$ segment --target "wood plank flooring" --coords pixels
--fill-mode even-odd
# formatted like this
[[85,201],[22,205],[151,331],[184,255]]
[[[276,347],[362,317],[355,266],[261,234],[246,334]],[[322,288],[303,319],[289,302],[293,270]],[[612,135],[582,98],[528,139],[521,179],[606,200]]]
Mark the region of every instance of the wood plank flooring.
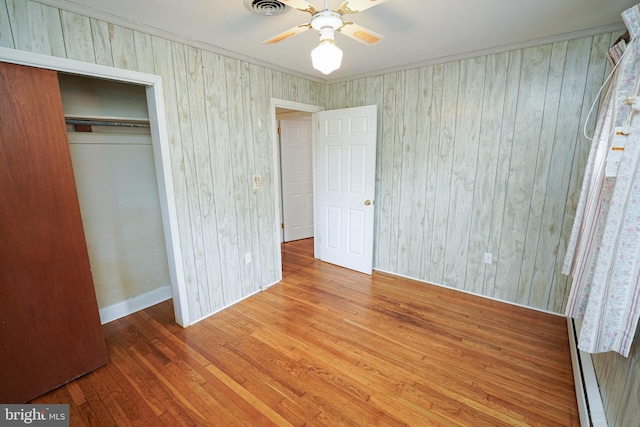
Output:
[[174,323],[170,301],[104,325],[110,360],[108,365],[35,400],[33,403],[70,403],[72,425],[123,426],[127,425],[242,426],[402,425],[419,426],[579,426],[565,320],[559,317],[497,302],[377,272],[369,276],[317,261],[312,256],[312,239],[283,244],[283,281],[185,330]]

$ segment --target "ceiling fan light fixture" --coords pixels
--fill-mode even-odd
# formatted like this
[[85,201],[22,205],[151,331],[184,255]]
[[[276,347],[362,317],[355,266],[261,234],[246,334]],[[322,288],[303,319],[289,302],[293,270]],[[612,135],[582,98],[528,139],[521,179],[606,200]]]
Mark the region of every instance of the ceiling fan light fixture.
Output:
[[324,10],[325,11],[318,12],[313,15],[311,21],[311,25],[315,30],[320,31],[325,28],[331,28],[335,30],[339,29],[344,23],[342,16],[338,13],[334,11]]
[[[310,3],[306,0],[279,0],[289,7],[311,14],[310,23],[300,24],[269,39],[265,40],[263,44],[275,44],[310,29],[320,31],[320,43],[311,53],[313,67],[326,75],[340,68],[343,55],[342,50],[337,47],[334,40],[336,31],[359,42],[369,45],[374,45],[383,40],[383,36],[352,22],[345,22],[343,18],[344,14],[354,14],[386,1],[387,0],[344,0],[339,10],[329,10],[329,0],[324,0],[324,9],[319,11]],[[243,0],[247,2],[274,1],[278,0]]]
[[342,50],[335,45],[334,38],[334,29],[329,27],[321,29],[320,42],[318,46],[312,50],[311,54],[313,67],[324,74],[327,75],[340,68],[343,54]]

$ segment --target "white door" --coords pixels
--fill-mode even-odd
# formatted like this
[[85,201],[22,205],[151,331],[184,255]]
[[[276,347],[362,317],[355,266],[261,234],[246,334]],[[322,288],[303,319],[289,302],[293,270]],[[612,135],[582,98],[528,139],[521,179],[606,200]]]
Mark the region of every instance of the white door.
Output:
[[374,105],[362,107],[327,111],[318,113],[319,128],[317,142],[317,181],[316,185],[317,217],[317,229],[316,240],[319,259],[368,274],[372,273],[374,207],[377,110]]
[[284,238],[285,242],[313,237],[314,230],[313,215],[313,175],[312,152],[312,130],[311,119],[305,120],[284,120],[280,121],[281,135],[281,147],[282,179]]

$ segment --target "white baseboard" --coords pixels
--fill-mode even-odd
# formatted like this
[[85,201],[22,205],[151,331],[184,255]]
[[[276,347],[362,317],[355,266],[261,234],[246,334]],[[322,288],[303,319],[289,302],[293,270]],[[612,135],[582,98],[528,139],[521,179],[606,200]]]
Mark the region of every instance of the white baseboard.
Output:
[[258,289],[258,290],[251,293],[243,297],[236,301],[234,301],[219,308],[210,313],[203,316],[198,319],[197,319],[191,322],[189,326],[193,325],[214,315],[215,314],[228,308],[264,290],[265,289]]
[[114,304],[100,309],[99,311],[101,324],[105,324],[154,305],[172,298],[172,287],[168,285],[149,292],[119,303]]
[[268,285],[266,285],[255,291],[243,297],[238,300],[225,305],[202,317],[191,322],[188,326],[195,324],[207,318],[212,316],[217,313],[238,303],[239,302],[252,296],[258,293],[266,290],[274,285],[278,284],[282,280],[281,276],[279,280]]
[[577,346],[577,339],[579,327],[572,318],[567,318],[568,331],[575,386],[581,425],[583,427],[608,427],[595,371],[590,354],[579,350]]
[[457,288],[450,286],[419,279],[409,276],[388,271],[376,268],[372,270],[392,275],[435,286],[475,296],[482,298],[507,304],[539,312],[556,316],[565,317],[565,316],[559,313],[535,307],[525,305],[501,299],[462,289]]

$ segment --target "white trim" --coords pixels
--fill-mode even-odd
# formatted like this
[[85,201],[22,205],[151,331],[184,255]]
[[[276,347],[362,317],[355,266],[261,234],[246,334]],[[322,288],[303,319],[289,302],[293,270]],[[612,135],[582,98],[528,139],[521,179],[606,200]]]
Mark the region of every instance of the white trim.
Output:
[[460,292],[490,300],[507,304],[519,307],[552,315],[561,317],[565,317],[565,316],[556,312],[551,311],[516,303],[485,295],[445,285],[427,281],[404,275],[383,270],[375,268],[373,270],[379,272],[396,276],[435,286]]
[[607,427],[607,422],[605,413],[593,364],[591,355],[582,351],[579,351],[580,361],[582,368],[583,380],[588,402],[591,421],[591,425],[595,427]]
[[264,291],[277,284],[281,282],[282,279],[279,280],[274,282],[270,284],[262,286],[260,289],[262,291]]
[[165,238],[171,284],[173,290],[174,308],[176,322],[182,326],[189,324],[189,316],[187,304],[181,248],[179,242],[179,232],[177,214],[170,159],[170,153],[163,94],[162,81],[160,76],[84,62],[7,48],[0,47],[0,61],[80,75],[142,85],[146,86],[146,90],[150,125],[161,209]]
[[[281,226],[282,222],[281,199],[280,151],[279,144],[278,125],[276,115],[276,108],[283,108],[293,110],[308,112],[312,114],[312,126],[315,127],[316,121],[315,113],[325,110],[320,106],[275,98],[271,98],[271,121],[273,126],[272,141],[273,148],[274,186],[274,203],[275,215],[274,234],[276,242],[281,242]],[[316,220],[315,213],[315,197],[316,191],[315,187],[316,183],[315,176],[315,130],[312,133],[312,152],[314,156],[312,160],[314,167],[313,174],[314,190],[314,235],[316,234],[315,229]],[[281,251],[278,247],[276,251],[278,272],[276,278],[278,282],[282,280],[282,260]],[[314,239],[314,246],[316,245],[317,239]],[[317,253],[316,246],[313,253]]]
[[65,0],[35,0],[40,3],[132,29],[169,40],[178,42],[237,59],[307,79],[318,83],[331,84],[405,70],[453,61],[521,49],[607,33],[626,29],[623,23],[600,26],[572,32],[484,49],[412,63],[387,68],[383,68],[364,73],[347,76],[337,79],[325,79],[282,67],[276,64],[261,60],[178,34],[137,22]]
[[66,73],[87,76],[143,85],[145,86],[158,84],[161,80],[160,76],[107,66],[63,58],[3,47],[0,47],[0,60],[7,62],[16,64],[48,69]]
[[76,13],[88,17],[93,18],[158,37],[168,40],[181,43],[207,51],[220,54],[225,56],[268,68],[320,83],[327,83],[324,79],[280,66],[276,64],[245,55],[208,43],[162,29],[134,21],[98,10],[78,4],[63,0],[34,0],[40,3],[60,9]]
[[583,385],[583,378],[580,360],[576,343],[574,325],[571,318],[567,317],[567,324],[568,334],[574,381],[579,415],[581,427],[590,427],[591,423],[589,417],[589,410],[585,387]]
[[156,84],[147,87],[146,91],[152,137],[155,166],[156,170],[165,238],[169,270],[173,292],[175,321],[182,326],[190,324],[187,300],[187,293],[180,241],[178,219],[170,158],[169,138],[167,129],[165,107],[162,84],[160,78]]
[[226,309],[231,307],[248,298],[255,295],[260,292],[261,292],[265,289],[261,288],[237,300],[223,306],[217,309],[212,312],[192,321],[192,322],[189,326],[193,325],[202,321]]
[[172,289],[170,285],[167,285],[162,287],[119,303],[114,304],[100,309],[99,311],[101,324],[105,324],[147,308],[170,299],[172,298]]
[[522,49],[561,42],[619,31],[623,31],[627,29],[623,23],[620,23],[597,27],[541,38],[483,49],[447,56],[429,59],[427,60],[374,70],[364,73],[347,76],[337,79],[328,79],[323,83],[332,84],[390,73],[456,61],[468,59]]
[[[274,282],[268,285],[262,286],[259,290],[255,291],[239,300],[233,302],[222,307],[217,309],[211,313],[207,314],[204,316],[192,322],[191,325],[195,324],[212,316],[215,314],[220,312],[226,309],[239,303],[239,302],[268,289],[269,288],[281,282],[282,278],[281,278]],[[281,274],[281,268],[280,271]]]
[[581,324],[581,320],[568,317],[567,324],[575,386],[581,425],[583,427],[606,427],[608,426],[596,375],[591,355],[578,349],[577,344],[577,338]]

